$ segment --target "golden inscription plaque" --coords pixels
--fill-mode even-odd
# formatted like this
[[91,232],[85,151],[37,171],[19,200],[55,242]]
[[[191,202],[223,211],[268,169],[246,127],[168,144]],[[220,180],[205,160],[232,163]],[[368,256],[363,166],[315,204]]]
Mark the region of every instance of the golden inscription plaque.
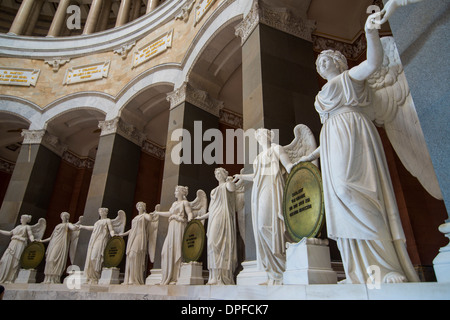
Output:
[[42,261],[44,257],[45,253],[45,248],[44,246],[41,242],[35,241],[29,244],[24,250],[21,256],[20,262],[21,268],[26,269],[36,269]]
[[205,230],[203,224],[198,220],[194,220],[196,219],[190,221],[186,227],[183,238],[182,248],[182,252],[183,258],[185,262],[198,261],[202,254],[204,247],[206,239]]
[[116,267],[121,263],[123,256],[125,252],[125,242],[122,237],[118,236],[113,236],[108,242],[105,248],[104,253],[104,259],[103,263],[104,267],[109,268]]
[[297,165],[292,169],[287,179],[284,191],[283,208],[283,212],[287,233],[293,242],[298,242],[305,237],[315,237],[320,231],[323,224],[324,216],[324,207],[322,181],[320,172],[316,166],[308,161]]

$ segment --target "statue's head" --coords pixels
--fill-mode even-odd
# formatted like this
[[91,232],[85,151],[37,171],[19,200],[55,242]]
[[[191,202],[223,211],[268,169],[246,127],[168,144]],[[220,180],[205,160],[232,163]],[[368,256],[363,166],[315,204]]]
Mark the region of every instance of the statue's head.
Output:
[[176,186],[175,190],[175,194],[176,196],[178,192],[183,198],[187,198],[186,197],[188,193],[188,187],[184,186]]
[[136,208],[139,212],[141,208],[142,209],[145,211],[146,207],[146,203],[141,201],[136,204]]
[[21,216],[21,223],[23,223],[27,224],[31,222],[32,216],[30,215],[25,214]]
[[328,58],[333,61],[335,66],[337,70],[341,73],[348,69],[347,59],[346,58],[341,52],[334,50],[323,50],[319,55],[316,60],[316,69],[319,74],[322,78],[326,78],[321,70],[321,68],[320,63],[322,59]]
[[218,177],[219,175],[223,177],[223,179],[226,179],[227,178],[229,173],[228,172],[227,170],[221,167],[217,168],[216,168],[214,172],[215,175],[217,180],[219,180]]
[[62,212],[60,215],[61,220],[64,221],[68,221],[70,217],[70,214],[67,212]]
[[255,137],[256,139],[259,143],[263,142],[268,141],[272,142],[275,135],[275,133],[271,130],[264,128],[260,128],[255,131]]

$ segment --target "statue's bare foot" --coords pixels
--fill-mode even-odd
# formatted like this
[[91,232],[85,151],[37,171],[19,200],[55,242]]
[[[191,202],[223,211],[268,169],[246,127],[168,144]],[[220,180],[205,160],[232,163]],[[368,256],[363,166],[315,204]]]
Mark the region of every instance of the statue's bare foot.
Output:
[[401,274],[397,272],[391,272],[387,274],[386,274],[383,280],[384,283],[402,283],[407,281],[406,277]]

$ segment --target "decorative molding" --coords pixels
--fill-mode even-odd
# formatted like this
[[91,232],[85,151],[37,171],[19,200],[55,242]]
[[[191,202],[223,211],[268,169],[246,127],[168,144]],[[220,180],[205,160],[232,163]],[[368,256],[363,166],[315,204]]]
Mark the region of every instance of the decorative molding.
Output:
[[15,166],[15,163],[10,162],[4,159],[0,158],[0,171],[10,174],[12,174],[14,170]]
[[135,46],[136,42],[137,41],[135,41],[128,43],[124,44],[117,48],[113,50],[114,53],[119,55],[124,61],[127,57],[130,50],[131,52],[132,47]]
[[24,137],[22,144],[40,144],[45,133],[45,130],[33,130],[23,129],[21,133],[21,136]]
[[142,147],[142,151],[160,160],[164,160],[165,156],[165,149],[155,143],[148,140],[145,140],[143,143]]
[[79,169],[92,169],[94,165],[94,160],[88,157],[80,157],[71,152],[67,150],[62,154],[62,159],[75,167]]
[[67,146],[59,140],[59,138],[49,133],[44,129],[40,130],[30,130],[24,129],[21,134],[24,138],[22,144],[30,144],[28,145],[37,144],[41,144],[60,156],[67,150]]
[[303,12],[301,16],[296,16],[289,10],[285,8],[270,7],[264,4],[263,0],[254,0],[252,8],[246,17],[235,28],[235,34],[242,38],[242,45],[259,23],[264,24],[302,39],[312,42],[312,38],[311,36],[316,27],[315,21],[307,19],[306,12]]
[[196,26],[202,19],[216,1],[217,0],[199,0],[199,2],[196,7],[195,10],[195,19],[194,26]]
[[221,109],[220,112],[219,118],[219,122],[220,122],[234,128],[243,128],[243,119],[242,115],[240,115],[229,110],[225,109]]
[[146,138],[146,136],[142,133],[134,126],[126,123],[118,117],[111,120],[100,121],[98,126],[101,130],[100,136],[103,136],[111,134],[118,134],[139,146],[142,146]]
[[68,58],[64,58],[56,57],[58,58],[47,59],[43,61],[51,67],[53,67],[53,72],[58,72],[59,68],[70,61],[72,59]]
[[352,43],[348,43],[331,39],[316,35],[312,35],[313,46],[313,50],[320,53],[324,50],[333,49],[341,52],[347,59],[352,60],[357,60],[366,50],[367,46],[364,32]]
[[190,13],[196,1],[197,0],[188,0],[188,2],[182,7],[180,12],[175,18],[175,20],[182,20],[186,23],[189,19]]
[[185,82],[181,87],[171,93],[167,94],[167,99],[170,103],[170,108],[171,110],[183,102],[186,101],[198,107],[207,112],[219,117],[220,111],[223,107],[224,103],[211,97],[206,91],[201,90],[193,88],[189,83]]

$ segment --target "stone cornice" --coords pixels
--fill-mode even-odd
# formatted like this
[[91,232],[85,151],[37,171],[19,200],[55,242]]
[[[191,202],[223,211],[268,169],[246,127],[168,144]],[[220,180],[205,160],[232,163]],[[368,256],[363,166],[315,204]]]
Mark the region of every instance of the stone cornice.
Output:
[[302,39],[312,42],[311,34],[316,29],[315,21],[307,19],[306,11],[300,15],[302,16],[295,16],[292,12],[285,8],[268,7],[262,0],[254,0],[252,9],[250,11],[243,21],[236,26],[235,31],[237,36],[241,37],[242,45],[259,23],[264,24]]
[[181,87],[172,92],[167,95],[167,99],[170,103],[170,110],[176,107],[183,102],[188,102],[205,111],[219,117],[220,110],[223,108],[223,102],[215,99],[211,97],[206,91],[200,90],[192,87],[189,83],[185,82]]
[[67,146],[59,140],[59,138],[47,132],[44,129],[40,130],[30,130],[24,129],[21,134],[24,138],[22,144],[30,144],[28,145],[36,144],[41,144],[60,156],[67,150]]
[[86,157],[80,157],[69,151],[65,151],[62,156],[62,160],[63,160],[70,164],[79,169],[92,169],[94,165],[94,160],[90,158]]
[[165,156],[165,149],[162,147],[148,140],[145,140],[142,146],[142,151],[160,160],[164,160]]
[[137,128],[130,124],[126,123],[118,117],[111,120],[100,121],[98,126],[101,130],[100,136],[103,136],[111,134],[118,134],[139,146],[143,146],[142,145],[146,138],[146,136],[137,129]]

